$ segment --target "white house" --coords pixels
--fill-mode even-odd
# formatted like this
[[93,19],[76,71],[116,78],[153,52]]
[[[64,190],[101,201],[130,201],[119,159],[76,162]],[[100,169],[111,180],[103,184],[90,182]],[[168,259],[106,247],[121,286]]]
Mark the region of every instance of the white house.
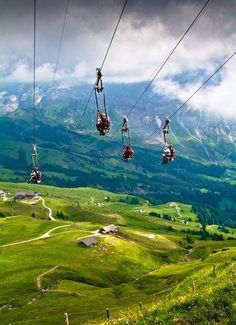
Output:
[[7,195],[4,191],[0,190],[0,198],[4,198],[2,199],[6,198]]

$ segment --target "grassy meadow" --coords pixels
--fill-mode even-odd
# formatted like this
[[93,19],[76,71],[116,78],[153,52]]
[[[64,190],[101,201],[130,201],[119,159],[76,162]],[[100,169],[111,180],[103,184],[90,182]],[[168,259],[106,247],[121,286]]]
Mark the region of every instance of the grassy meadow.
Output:
[[[57,325],[64,324],[64,311],[69,314],[70,324],[195,324],[225,324],[233,318],[235,306],[233,302],[234,294],[236,247],[236,232],[230,228],[231,241],[227,239],[230,234],[223,234],[224,241],[201,240],[199,233],[201,226],[190,206],[183,203],[169,203],[154,207],[144,200],[90,188],[67,189],[47,186],[35,186],[24,184],[0,183],[0,190],[7,192],[7,200],[0,199],[0,258],[0,324],[26,324],[38,325],[42,324]],[[48,211],[40,201],[33,202],[29,200],[14,202],[14,192],[27,190],[37,191],[45,200],[46,207],[51,208],[55,221],[49,220]],[[98,242],[97,246],[86,248],[80,247],[77,243],[81,238],[96,235]],[[113,223],[119,228],[116,234],[103,236],[98,235],[97,231],[100,227]],[[216,226],[209,226],[209,233],[220,233]],[[111,319],[106,321],[106,308],[109,308]],[[143,311],[139,310],[142,301]]]

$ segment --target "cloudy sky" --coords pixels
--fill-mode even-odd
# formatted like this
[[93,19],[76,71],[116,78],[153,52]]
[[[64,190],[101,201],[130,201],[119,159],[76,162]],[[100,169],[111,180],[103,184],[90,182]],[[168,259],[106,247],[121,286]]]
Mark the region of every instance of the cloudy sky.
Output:
[[[103,70],[106,82],[122,82],[127,83],[144,81],[148,80],[158,66],[166,57],[207,0],[129,0],[114,41]],[[193,27],[156,80],[152,90],[173,99],[185,101],[192,92],[229,56],[236,50],[236,0],[212,0],[211,4]],[[61,83],[69,83],[94,82],[95,68],[100,65],[109,42],[123,4],[123,0],[70,0],[70,4],[58,67],[57,81]],[[8,82],[32,82],[33,26],[33,0],[0,0],[0,69],[1,87]],[[36,75],[37,81],[52,82],[55,64],[67,0],[37,0],[37,31],[36,62],[37,66]],[[225,116],[236,116],[236,111],[233,95],[236,89],[236,56],[208,86],[191,101],[191,107],[221,112],[223,107]]]

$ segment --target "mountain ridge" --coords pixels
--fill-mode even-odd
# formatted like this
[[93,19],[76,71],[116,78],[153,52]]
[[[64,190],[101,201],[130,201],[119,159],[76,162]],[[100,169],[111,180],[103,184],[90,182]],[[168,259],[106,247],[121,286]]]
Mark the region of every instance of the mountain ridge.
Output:
[[[151,110],[158,98],[157,94],[151,94],[152,101],[147,103],[143,100],[137,107],[138,113],[132,115],[130,119],[131,134],[135,153],[133,161],[125,165],[122,161],[122,144],[119,133],[112,140],[110,134],[104,138],[95,135],[94,126],[95,111],[92,99],[80,132],[75,134],[76,123],[71,124],[71,120],[78,122],[85,102],[81,98],[86,98],[86,91],[91,90],[90,85],[82,85],[71,89],[55,89],[62,92],[62,96],[52,103],[50,96],[54,90],[43,84],[41,91],[41,100],[36,109],[36,131],[39,154],[44,183],[67,187],[90,186],[102,188],[121,193],[139,194],[154,203],[158,204],[173,200],[180,200],[192,204],[204,204],[205,209],[211,210],[211,216],[206,222],[212,222],[217,219],[220,224],[225,222],[231,225],[236,225],[234,199],[236,179],[236,160],[234,139],[229,124],[220,119],[218,129],[213,129],[214,120],[205,121],[206,115],[198,111],[189,111],[187,116],[182,111],[177,115],[177,119],[172,121],[170,138],[176,149],[177,159],[167,166],[161,165],[162,143],[161,134],[157,134],[154,143],[143,143],[143,136],[153,130],[157,124],[152,122],[157,113]],[[1,180],[21,182],[26,180],[31,169],[32,137],[32,111],[30,94],[31,90],[30,85],[18,85],[18,91],[25,100],[25,104],[13,112],[1,114],[0,125],[0,158]],[[143,87],[143,83],[136,85],[127,85],[125,94],[122,98],[123,85],[108,85],[106,89],[108,98],[113,107],[110,111],[110,115],[113,122],[111,134],[128,108],[128,103],[135,98],[135,94]],[[165,103],[158,116],[165,115],[172,108]],[[8,96],[15,96],[16,86],[10,85]],[[148,113],[152,112],[153,118],[144,120]],[[149,123],[150,128],[146,129],[145,123]],[[72,119],[66,124],[67,118]],[[213,123],[210,128],[207,123]],[[89,129],[83,127],[89,124]],[[139,128],[144,123],[145,127]],[[140,111],[142,104],[144,108]]]

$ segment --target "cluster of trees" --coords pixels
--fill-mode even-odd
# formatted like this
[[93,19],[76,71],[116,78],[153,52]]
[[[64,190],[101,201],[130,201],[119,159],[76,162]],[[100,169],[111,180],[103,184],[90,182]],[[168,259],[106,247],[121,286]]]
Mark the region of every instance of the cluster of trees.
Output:
[[152,212],[153,211],[149,212],[149,215],[154,217],[161,218],[161,214],[160,213]]
[[[224,241],[224,236],[221,234],[214,233],[212,234],[207,231],[207,225],[206,223],[202,223],[202,229],[198,231],[194,230],[186,229],[180,231],[187,234],[186,239],[189,244],[193,243],[194,241],[190,234],[193,235],[200,236],[200,239],[203,240]],[[153,211],[152,211],[148,213],[151,216],[164,219],[164,220],[175,221],[176,221],[175,217],[174,219],[170,216],[167,214],[162,215]],[[225,233],[230,233],[228,229],[224,226],[218,225],[218,230]],[[174,231],[173,227],[171,226],[170,226],[165,229],[168,231]],[[228,237],[228,240],[235,239],[236,238],[232,237]],[[184,222],[191,221],[193,219],[189,218]],[[202,209],[203,213],[204,212],[206,210]]]
[[192,237],[188,236],[191,234],[192,235],[200,236],[200,239],[203,240],[224,241],[224,236],[221,234],[214,233],[212,234],[207,231],[206,226],[207,225],[202,225],[202,229],[198,231],[194,230],[190,230],[190,229],[186,230],[182,230],[180,231],[187,234],[186,238],[189,243],[190,243],[190,238]]
[[[149,215],[154,217],[161,218],[165,220],[176,222],[176,218],[174,217],[169,216],[171,215],[166,214],[160,215],[162,214],[158,213],[152,211],[148,213],[150,214]],[[190,218],[188,218],[184,220],[185,225],[186,224],[191,221],[193,220]]]
[[70,218],[61,211],[57,211],[56,214],[56,218],[63,220],[67,220]]
[[171,221],[177,221],[175,220],[174,220],[175,218],[174,219],[170,216],[168,214],[164,214],[162,215],[159,213],[157,213],[152,211],[148,213],[150,214],[149,215],[154,217],[161,218],[165,220]]
[[118,200],[119,202],[128,204],[133,205],[139,205],[140,203],[140,199],[138,199],[138,197],[131,196],[127,195],[125,198],[121,198]]
[[219,225],[218,228],[218,230],[222,232],[227,234],[230,233],[229,229],[224,226]]
[[[216,202],[215,200],[215,205],[210,205],[210,201],[206,204],[198,204],[195,202],[192,206],[192,211],[197,214],[198,219],[201,224],[211,225],[214,224],[218,225],[223,227],[225,225],[231,227],[236,227],[236,213],[234,205],[232,203],[232,207],[226,209],[222,209],[222,208],[217,206]],[[224,233],[224,231],[227,228],[222,228]],[[218,200],[219,202],[219,197]]]
[[163,214],[162,218],[165,220],[173,221],[172,220],[171,216],[167,215],[169,214]]
[[196,213],[197,216],[200,223],[206,225],[216,224],[215,223],[216,221],[220,222],[219,218],[218,218],[217,214],[213,213],[211,209],[209,209],[209,207],[203,205],[199,205],[195,204],[192,207],[192,212]]

